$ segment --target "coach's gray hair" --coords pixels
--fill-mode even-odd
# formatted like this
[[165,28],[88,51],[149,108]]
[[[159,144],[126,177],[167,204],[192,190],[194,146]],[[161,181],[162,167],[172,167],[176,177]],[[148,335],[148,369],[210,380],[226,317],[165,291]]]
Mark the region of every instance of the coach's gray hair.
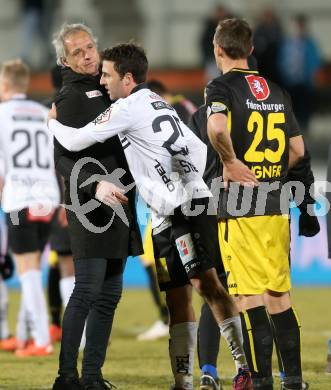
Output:
[[52,42],[55,48],[56,54],[57,64],[64,67],[63,60],[66,56],[65,40],[67,36],[73,33],[83,31],[87,33],[92,39],[97,47],[97,39],[90,28],[82,23],[68,24],[64,23],[61,28],[54,36],[54,38]]

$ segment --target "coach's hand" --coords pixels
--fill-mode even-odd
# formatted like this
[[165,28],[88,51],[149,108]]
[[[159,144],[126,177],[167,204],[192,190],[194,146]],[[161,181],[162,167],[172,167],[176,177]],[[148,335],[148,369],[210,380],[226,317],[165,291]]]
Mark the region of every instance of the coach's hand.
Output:
[[115,205],[120,203],[125,204],[129,203],[128,202],[128,198],[124,195],[124,190],[118,187],[114,184],[104,180],[102,181],[101,181],[97,184],[95,198],[104,203],[111,206],[111,205]]
[[57,119],[57,112],[55,103],[52,103],[52,107],[50,111],[49,109],[47,121],[47,126],[49,122],[52,119]]
[[230,181],[239,183],[245,186],[257,186],[259,183],[254,174],[244,163],[236,158],[223,164],[223,179],[226,191],[228,189]]

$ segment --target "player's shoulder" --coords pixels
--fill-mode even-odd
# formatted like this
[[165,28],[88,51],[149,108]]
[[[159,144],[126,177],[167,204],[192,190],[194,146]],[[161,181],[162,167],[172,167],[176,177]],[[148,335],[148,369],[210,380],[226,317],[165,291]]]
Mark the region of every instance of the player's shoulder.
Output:
[[[134,88],[133,89],[131,93],[125,100],[129,102],[139,100],[152,98],[151,97],[150,95],[154,93],[149,89],[143,84],[140,85],[138,85]],[[155,92],[154,95],[158,96]]]
[[207,85],[207,91],[216,88],[223,86],[225,86],[227,83],[228,76],[225,74],[226,75],[221,75],[211,80]]
[[278,84],[274,83],[273,82],[274,88],[277,88],[279,92],[280,93],[282,94],[285,100],[291,102],[292,100],[290,96],[290,95],[286,89]]
[[28,98],[27,103],[30,105],[41,111],[46,112],[48,112],[48,108],[43,104],[40,102],[33,100],[29,99]]
[[263,76],[259,76],[261,77],[265,80],[267,85],[268,85],[270,92],[270,96],[275,99],[283,101],[286,104],[291,104],[291,98],[289,94],[284,87],[283,87],[277,83]]
[[258,74],[259,77],[264,79],[268,85],[268,86],[281,92],[281,93],[285,93],[286,92],[284,88],[280,85],[274,81],[266,77],[262,74]]
[[219,76],[218,77],[209,82],[206,88],[207,97],[210,97],[215,95],[224,94],[231,94],[232,83],[229,79],[231,78],[231,76],[227,74]]
[[12,121],[16,121],[18,117],[22,119],[27,116],[31,116],[36,117],[42,122],[46,122],[47,115],[48,113],[48,109],[40,103],[36,101],[27,99],[12,99],[5,102],[0,103],[0,111],[1,123],[5,122],[8,124],[12,122]]
[[22,106],[23,106],[28,110],[29,110],[35,114],[36,115],[47,116],[48,112],[49,109],[46,106],[39,102],[31,99],[26,99],[28,100],[22,101]]
[[23,112],[27,110],[32,110],[36,113],[40,113],[44,111],[47,112],[47,108],[38,102],[34,101],[35,100],[23,99],[10,99],[10,100],[0,103],[0,113],[9,116],[13,113],[19,112]]
[[0,105],[0,114],[2,115],[7,112],[8,112],[8,108],[10,107],[9,101],[4,101],[6,102],[1,102]]
[[133,95],[129,95],[129,96],[125,98],[121,98],[117,100],[111,104],[111,109],[114,110],[126,110],[133,106],[136,102],[136,98],[131,96]]
[[[146,107],[146,104],[152,100],[153,100],[153,92],[142,86],[143,87],[136,86],[138,87],[135,87],[129,96],[123,99],[119,99],[116,103],[118,103],[119,104],[121,108],[130,110],[131,111],[136,111],[136,110],[140,112],[142,111],[142,107]],[[161,99],[158,95],[154,94],[155,95],[155,99],[157,100],[161,100]],[[156,99],[157,95],[158,99]]]

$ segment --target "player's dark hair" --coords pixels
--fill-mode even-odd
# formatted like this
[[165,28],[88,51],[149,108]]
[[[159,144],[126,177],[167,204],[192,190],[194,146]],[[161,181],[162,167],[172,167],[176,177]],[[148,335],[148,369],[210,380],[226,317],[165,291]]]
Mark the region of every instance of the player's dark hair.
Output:
[[139,46],[132,43],[127,43],[123,44],[119,44],[111,48],[106,49],[101,52],[101,60],[111,61],[114,62],[114,69],[117,71],[122,79],[126,73],[131,73],[135,82],[138,84],[144,82],[145,82],[148,68],[148,61],[145,53],[142,47]]
[[250,54],[253,44],[253,37],[252,30],[249,25],[246,21],[242,19],[233,18],[231,19],[227,19],[219,22],[215,32],[214,39],[215,43],[221,47],[225,52],[227,56],[234,60],[239,59],[247,58]]
[[168,91],[165,85],[161,82],[159,80],[151,79],[146,83],[148,88],[152,91],[161,96],[163,96],[168,93]]

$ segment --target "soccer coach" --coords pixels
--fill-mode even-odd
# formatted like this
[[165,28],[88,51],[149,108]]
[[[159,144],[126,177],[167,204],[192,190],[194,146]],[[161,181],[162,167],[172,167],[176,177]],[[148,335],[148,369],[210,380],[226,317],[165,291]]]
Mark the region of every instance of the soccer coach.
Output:
[[[136,221],[134,201],[135,191],[131,190],[124,196],[116,185],[104,180],[98,180],[96,175],[105,175],[104,167],[109,175],[119,167],[126,171],[120,182],[125,186],[133,182],[119,138],[115,136],[103,144],[97,144],[77,153],[68,152],[54,138],[54,155],[56,170],[64,177],[65,189],[65,203],[72,206],[67,209],[68,222],[75,269],[75,287],[66,309],[63,321],[63,333],[61,345],[59,375],[54,384],[53,390],[77,390],[82,388],[78,380],[77,361],[79,347],[84,325],[87,318],[86,341],[82,370],[82,382],[84,386],[96,390],[105,388],[105,381],[102,376],[101,369],[104,362],[115,310],[121,296],[123,273],[126,256],[142,254],[140,235]],[[59,122],[74,127],[81,127],[88,123],[109,107],[110,103],[107,93],[99,83],[99,57],[95,39],[90,29],[82,24],[63,25],[53,41],[56,51],[58,64],[62,66],[63,85],[55,99]],[[96,198],[102,202],[97,208],[85,214],[81,207],[73,207],[70,190],[75,184],[78,192],[72,195],[78,197],[80,206]],[[115,196],[127,198],[127,204],[123,206],[128,224],[124,223],[108,204],[116,203]],[[75,164],[85,158],[90,161],[82,165],[76,183],[72,182]],[[88,222],[83,224],[84,217]]]

